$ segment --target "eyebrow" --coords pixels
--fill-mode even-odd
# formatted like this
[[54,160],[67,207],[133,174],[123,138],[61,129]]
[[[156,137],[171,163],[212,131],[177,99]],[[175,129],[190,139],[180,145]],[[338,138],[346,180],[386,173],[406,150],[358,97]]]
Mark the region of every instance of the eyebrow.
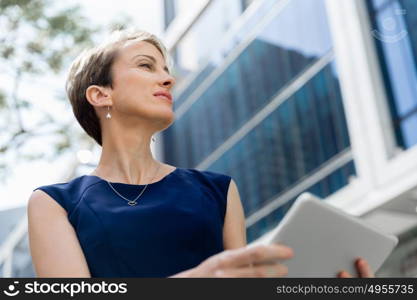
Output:
[[[152,56],[143,54],[137,54],[139,55],[135,55],[132,59],[132,60],[139,56],[142,56],[147,58],[151,60],[156,64],[157,63],[156,59]],[[170,74],[169,70],[166,65],[164,68],[164,70]]]

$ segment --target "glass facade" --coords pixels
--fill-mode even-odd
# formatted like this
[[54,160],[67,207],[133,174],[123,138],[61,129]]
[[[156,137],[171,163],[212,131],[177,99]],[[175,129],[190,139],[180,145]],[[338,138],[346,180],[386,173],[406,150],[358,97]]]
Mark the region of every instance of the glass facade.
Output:
[[[198,99],[186,113],[178,119],[173,127],[167,132],[168,144],[172,145],[172,140],[182,140],[185,147],[180,149],[173,149],[169,152],[165,151],[167,161],[176,162],[182,166],[195,166],[205,158],[259,111],[283,88],[299,75],[310,65],[319,59],[331,50],[331,42],[322,1],[317,1],[316,5],[307,5],[302,1],[292,1],[277,17],[273,19],[243,51],[228,66],[207,88],[201,89],[210,79],[208,77],[211,73],[227,63],[228,55],[219,61],[216,55],[210,68],[206,67],[203,72],[187,88],[181,95],[176,95],[174,104],[176,109],[180,108],[183,102],[192,98]],[[193,126],[193,119],[199,120],[199,124],[206,124],[206,126]],[[300,26],[293,26],[298,22]],[[190,149],[186,145],[193,145]],[[200,91],[200,95],[195,94]]]
[[164,0],[164,28],[167,29],[175,17],[175,4],[174,0]]
[[[344,114],[338,81],[333,72],[332,64],[328,64],[301,88],[285,101],[274,111],[232,147],[219,159],[209,167],[209,170],[230,174],[239,185],[239,189],[243,199],[248,199],[245,203],[245,214],[249,215],[301,180],[305,176],[311,175],[319,167],[350,146]],[[345,173],[346,178],[354,173]]]
[[[341,152],[349,150],[350,144],[336,67],[332,57],[332,43],[329,31],[324,1],[312,1],[294,0],[279,8],[279,1],[265,1],[261,11],[267,9],[271,15],[256,14],[247,21],[253,25],[269,20],[258,29],[250,41],[240,30],[236,32],[237,37],[230,38],[235,42],[223,44],[211,57],[208,63],[202,66],[188,86],[175,94],[175,110],[182,112],[172,126],[163,132],[165,162],[182,167],[196,168],[246,124],[253,122],[253,117],[275,102],[274,109],[264,116],[245,134],[232,143],[216,160],[211,162],[206,169],[232,176],[238,185],[245,212],[247,217],[274,200],[307,177],[312,175],[324,164]],[[346,185],[349,177],[355,174],[355,169],[352,161],[307,189],[319,196],[325,197]],[[248,242],[259,236],[278,222],[293,203],[292,199],[248,228]],[[289,88],[296,80],[303,82],[289,93]],[[282,98],[284,92],[290,96]],[[282,102],[276,102],[281,96]],[[186,108],[181,107],[188,102]]]
[[[338,190],[342,187],[348,184],[349,177],[356,174],[353,161],[352,161],[333,172],[325,178],[316,183],[304,191],[302,192],[309,192],[320,197],[325,198]],[[252,241],[276,227],[295,201],[296,199],[301,193],[300,194],[286,202],[252,225],[247,230],[247,237],[248,243]]]
[[413,0],[367,0],[371,22],[373,27],[372,31],[377,48],[390,106],[393,124],[395,131],[398,145],[404,148],[409,148],[417,144],[417,70],[416,66],[417,60],[417,32],[412,29],[417,27],[417,1]]
[[250,6],[250,4],[253,4],[251,3],[255,1],[253,0],[241,0],[242,8],[242,10],[244,10]]
[[[175,66],[174,71],[178,84],[181,85],[182,80],[186,79],[188,76],[192,76],[205,62],[211,51],[216,48],[224,33],[241,14],[241,5],[240,1],[234,0],[230,1],[218,0],[212,0],[207,8],[176,46],[172,53],[175,58]],[[175,0],[175,4],[179,11],[186,12],[196,10],[198,6],[204,1]],[[180,14],[178,17],[181,18]]]
[[[174,68],[178,83],[174,90],[175,101],[174,106],[179,107],[214,70],[223,64],[225,59],[231,52],[235,51],[236,45],[242,42],[259,22],[268,12],[277,0],[268,0],[262,1],[262,5],[257,9],[255,13],[248,18],[243,26],[239,27],[237,31],[233,32],[229,39],[225,38],[225,33],[229,28],[225,25],[222,29],[216,31],[211,28],[211,34],[207,37],[199,28],[207,27],[210,28],[212,20],[207,17],[209,16],[213,17],[213,12],[216,19],[229,19],[222,23],[230,25],[232,21],[239,17],[241,12],[235,8],[240,4],[238,0],[223,1],[217,0],[210,4],[208,11],[203,13],[201,19],[198,20],[196,28],[192,28],[185,38],[181,40],[172,53],[177,57],[175,69]],[[233,7],[234,16],[226,15],[222,12],[223,8],[219,6],[219,2],[227,3]],[[193,49],[186,44],[191,41],[203,46],[205,50],[197,53]],[[194,63],[194,68],[187,67],[184,62],[191,61],[198,56],[198,63]]]

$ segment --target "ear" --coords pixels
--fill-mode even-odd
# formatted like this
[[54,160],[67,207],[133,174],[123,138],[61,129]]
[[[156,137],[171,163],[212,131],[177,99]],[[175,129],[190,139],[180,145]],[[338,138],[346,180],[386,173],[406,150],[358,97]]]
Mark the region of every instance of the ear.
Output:
[[86,93],[86,95],[85,93],[86,98],[90,104],[96,107],[110,106],[112,105],[111,96],[109,89],[107,88],[96,85],[92,85],[87,88]]

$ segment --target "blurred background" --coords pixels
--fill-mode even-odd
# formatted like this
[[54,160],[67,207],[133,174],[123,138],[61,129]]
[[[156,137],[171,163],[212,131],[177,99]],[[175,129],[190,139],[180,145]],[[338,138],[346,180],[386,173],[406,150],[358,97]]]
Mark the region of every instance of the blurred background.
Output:
[[248,242],[265,238],[284,216],[298,195],[306,191],[316,194],[332,205],[361,218],[382,231],[399,236],[400,243],[376,275],[390,277],[417,277],[417,31],[411,29],[417,27],[417,0],[193,0],[117,1],[117,8],[112,1],[61,1],[35,0],[0,0],[0,180],[0,277],[34,277],[28,244],[26,204],[33,189],[42,185],[68,181],[75,177],[90,173],[98,162],[101,149],[82,130],[76,121],[64,91],[65,75],[70,63],[82,49],[100,41],[110,30],[133,25],[161,36],[175,62],[174,73],[177,79],[174,95],[175,124],[157,135],[152,149],[157,159],[179,167],[215,171],[232,176],[238,185],[245,212]]

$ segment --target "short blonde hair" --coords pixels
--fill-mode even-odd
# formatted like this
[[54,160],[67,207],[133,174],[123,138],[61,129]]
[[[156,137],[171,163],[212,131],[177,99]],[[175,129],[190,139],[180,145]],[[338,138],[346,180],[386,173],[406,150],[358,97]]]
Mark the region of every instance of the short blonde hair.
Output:
[[113,87],[112,65],[118,54],[118,50],[129,40],[145,41],[155,46],[162,54],[167,64],[169,69],[171,69],[172,62],[164,45],[156,36],[143,30],[132,29],[118,30],[112,32],[108,39],[99,45],[93,48],[84,50],[74,61],[71,65],[65,86],[68,97],[72,106],[73,112],[77,120],[86,133],[96,141],[102,147],[102,139],[100,122],[93,106],[86,100],[86,90],[91,85],[97,85],[105,87]]

